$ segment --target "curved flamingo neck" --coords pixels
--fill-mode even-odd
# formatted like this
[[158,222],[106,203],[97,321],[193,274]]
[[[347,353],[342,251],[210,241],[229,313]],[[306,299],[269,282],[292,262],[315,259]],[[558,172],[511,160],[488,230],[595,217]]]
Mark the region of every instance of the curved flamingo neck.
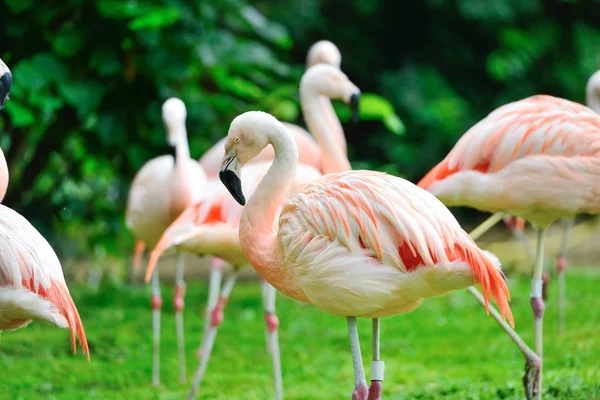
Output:
[[586,105],[590,108],[597,113],[600,113],[600,70],[598,70],[589,78],[586,87]]
[[271,130],[268,135],[269,142],[274,148],[274,160],[271,166],[248,201],[240,221],[239,232],[240,244],[250,263],[264,279],[278,290],[290,297],[303,301],[307,301],[306,297],[290,271],[282,265],[283,260],[278,250],[277,231],[277,218],[283,204],[288,198],[296,180],[296,174],[298,163],[298,153],[296,145],[291,135],[281,123],[276,128]]
[[0,148],[0,201],[1,203],[7,191],[9,180],[9,172],[6,160],[3,153]]
[[600,114],[600,97],[599,99],[600,91],[600,87],[593,87],[589,89],[588,90],[586,94],[586,105],[594,111]]
[[322,151],[323,162],[322,169],[325,174],[352,170],[347,155],[347,147],[344,132],[341,124],[335,112],[330,99],[325,96],[321,95],[310,90],[306,91],[301,91],[301,102],[303,114],[306,123],[309,130],[314,136]]
[[180,127],[177,132],[176,153],[176,165],[185,165],[186,161],[191,158],[190,157],[189,145],[187,136],[187,132],[185,127]]

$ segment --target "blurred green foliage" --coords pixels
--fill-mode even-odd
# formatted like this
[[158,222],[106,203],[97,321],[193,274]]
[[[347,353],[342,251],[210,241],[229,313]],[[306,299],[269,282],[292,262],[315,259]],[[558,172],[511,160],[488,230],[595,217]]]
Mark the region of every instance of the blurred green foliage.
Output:
[[[342,68],[363,91],[360,125],[345,124],[353,167],[380,169],[415,181],[444,156],[464,131],[499,105],[537,93],[547,93],[583,102],[585,81],[600,65],[600,29],[597,24],[597,3],[582,1],[500,0],[489,2],[474,0],[430,0],[415,2],[372,0],[229,0],[184,2],[177,0],[101,0],[96,2],[65,0],[60,6],[28,0],[8,0],[0,4],[0,55],[13,70],[14,86],[6,111],[0,121],[0,144],[7,156],[12,178],[5,204],[25,214],[50,240],[59,253],[72,255],[122,255],[131,251],[133,240],[125,228],[123,215],[128,186],[136,171],[149,159],[168,152],[159,108],[170,95],[180,97],[188,107],[188,126],[191,154],[196,158],[226,133],[230,120],[238,114],[249,109],[263,109],[282,119],[302,124],[298,101],[298,86],[308,47],[323,37],[336,43],[343,53]],[[350,119],[346,107],[335,107],[343,121]]]

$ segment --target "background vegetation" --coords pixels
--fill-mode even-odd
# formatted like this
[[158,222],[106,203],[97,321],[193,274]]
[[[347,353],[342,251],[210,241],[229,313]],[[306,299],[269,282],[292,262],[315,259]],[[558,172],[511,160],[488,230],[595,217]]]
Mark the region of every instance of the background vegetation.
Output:
[[169,96],[178,96],[187,103],[191,153],[196,158],[224,134],[232,118],[247,109],[264,109],[285,120],[301,123],[297,94],[307,49],[314,42],[325,37],[338,45],[343,55],[342,68],[363,91],[377,93],[390,101],[406,127],[405,136],[394,136],[385,103],[362,109],[363,115],[374,117],[356,126],[345,125],[353,167],[380,169],[416,181],[451,148],[458,136],[498,105],[537,93],[547,93],[583,102],[585,81],[600,65],[600,30],[597,23],[597,2],[546,0],[429,0],[414,2],[372,0],[286,0],[285,5],[276,0],[164,1],[135,0],[65,1],[58,5],[27,0],[6,0],[0,4],[0,56],[13,68],[14,88],[6,112],[0,120],[0,145],[6,153],[12,178],[5,203],[28,217],[52,243],[60,256],[121,255],[130,253],[133,241],[125,227],[123,215],[128,186],[136,171],[149,159],[169,151],[160,117],[160,105]]

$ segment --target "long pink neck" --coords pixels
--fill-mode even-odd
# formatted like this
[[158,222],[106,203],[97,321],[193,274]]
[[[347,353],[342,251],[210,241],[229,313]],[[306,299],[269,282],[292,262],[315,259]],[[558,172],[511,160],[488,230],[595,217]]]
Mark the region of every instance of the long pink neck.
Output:
[[177,136],[174,173],[172,184],[171,216],[173,219],[180,215],[181,212],[191,204],[193,200],[189,185],[190,184],[189,175],[191,173],[190,168],[190,153],[188,143],[186,130],[183,126]]
[[0,202],[2,201],[6,193],[8,187],[9,179],[9,173],[5,157],[1,149],[0,150]]
[[348,159],[346,141],[342,126],[336,114],[329,98],[311,91],[301,92],[301,99],[303,114],[306,123],[309,130],[313,135],[321,148],[323,157],[323,163],[322,167],[325,174],[351,170],[351,166]]
[[269,140],[273,147],[275,155],[273,163],[246,204],[240,223],[239,232],[240,244],[250,263],[264,279],[277,289],[286,295],[301,301],[308,301],[302,289],[297,283],[290,270],[283,265],[283,258],[278,250],[277,229],[277,218],[281,208],[295,185],[298,162],[298,155],[296,145],[291,135],[280,123],[280,126],[269,135]]

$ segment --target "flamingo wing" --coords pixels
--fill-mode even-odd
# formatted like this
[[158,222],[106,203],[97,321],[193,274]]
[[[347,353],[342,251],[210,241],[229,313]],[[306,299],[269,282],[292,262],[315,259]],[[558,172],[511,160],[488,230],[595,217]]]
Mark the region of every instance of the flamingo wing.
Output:
[[332,265],[351,265],[354,255],[361,265],[354,265],[358,285],[368,280],[368,274],[376,275],[387,269],[390,274],[373,282],[373,286],[384,287],[390,279],[398,279],[424,269],[451,269],[454,261],[469,265],[469,280],[481,284],[487,303],[492,295],[498,304],[502,313],[512,319],[508,303],[509,293],[496,258],[479,248],[463,230],[448,209],[434,196],[405,180],[374,171],[351,171],[342,173],[326,175],[311,183],[301,186],[293,197],[284,205],[279,220],[280,257],[284,260],[283,265],[292,266],[304,274],[311,271],[302,271],[302,266],[313,265],[309,259],[315,259],[314,263],[328,262]]
[[423,188],[427,188],[436,182],[462,171],[477,171],[483,173],[491,173],[499,171],[515,160],[538,155],[572,157],[598,154],[600,150],[600,115],[587,107],[577,103],[547,95],[537,95],[499,107],[465,133],[444,160],[429,172],[417,185]]
[[[36,229],[22,216],[8,207],[0,205],[0,292],[4,292],[4,296],[0,295],[0,300],[15,306],[12,310],[13,315],[4,318],[25,321],[35,318],[48,321],[62,327],[69,327],[71,331],[71,339],[74,352],[76,351],[76,337],[78,337],[83,349],[89,360],[89,350],[85,333],[79,314],[67,287],[63,274],[61,264],[52,248]],[[12,312],[4,307],[0,312]],[[10,321],[3,321],[9,325]]]

